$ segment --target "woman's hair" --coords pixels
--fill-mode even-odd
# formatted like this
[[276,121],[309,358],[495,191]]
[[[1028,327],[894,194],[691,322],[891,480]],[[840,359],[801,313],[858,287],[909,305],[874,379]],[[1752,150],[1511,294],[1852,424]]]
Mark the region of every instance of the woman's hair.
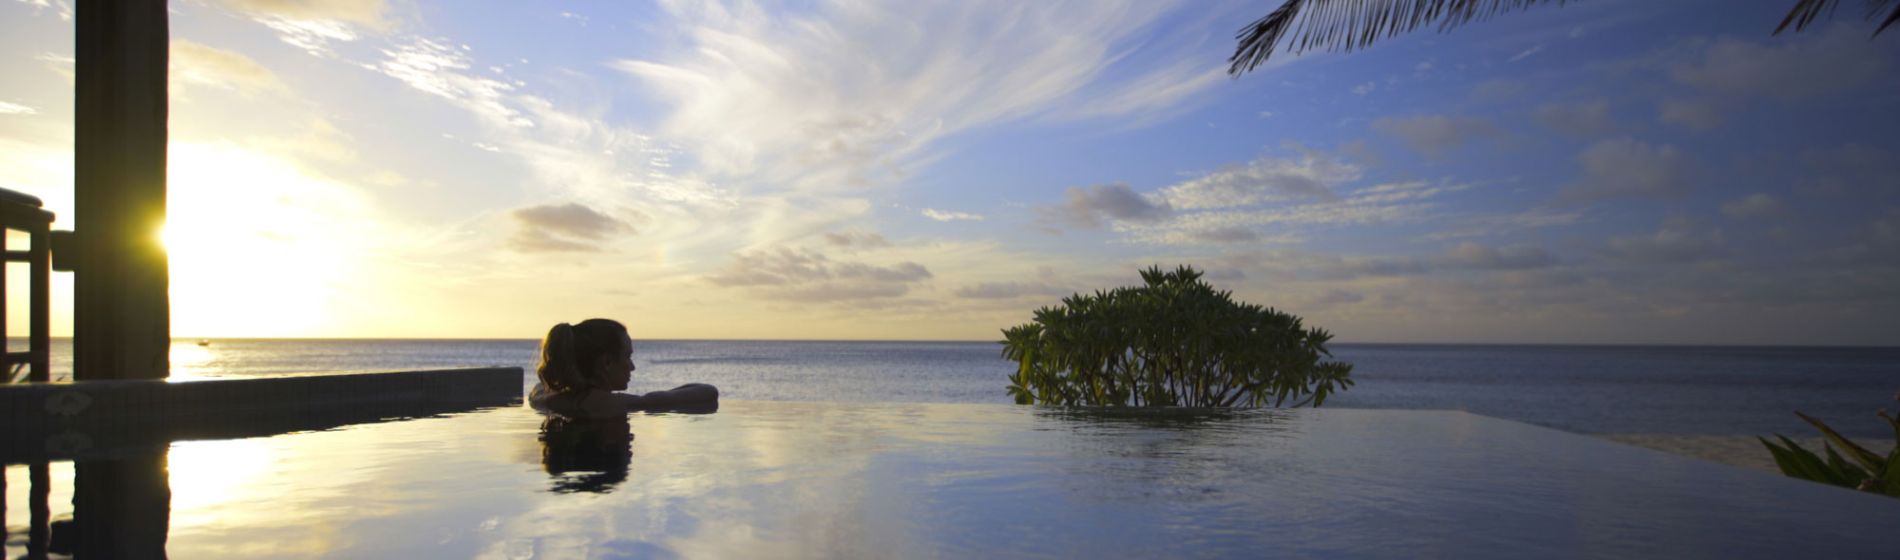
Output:
[[535,371],[539,380],[550,391],[558,393],[587,388],[593,385],[592,377],[599,371],[601,360],[611,353],[623,351],[620,346],[627,335],[627,330],[621,323],[608,319],[594,318],[575,324],[561,323],[554,326],[541,344],[540,360]]

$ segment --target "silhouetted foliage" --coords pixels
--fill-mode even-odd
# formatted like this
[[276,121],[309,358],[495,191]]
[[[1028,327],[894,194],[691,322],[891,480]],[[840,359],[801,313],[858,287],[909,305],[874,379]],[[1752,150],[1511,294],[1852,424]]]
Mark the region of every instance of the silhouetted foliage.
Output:
[[[1277,48],[1286,48],[1296,54],[1312,49],[1351,51],[1368,46],[1376,40],[1412,31],[1432,23],[1441,34],[1471,22],[1485,20],[1500,14],[1546,3],[1564,4],[1567,0],[1287,0],[1276,9],[1237,32],[1236,50],[1230,57],[1229,74],[1236,77],[1266,62]],[[1773,33],[1778,34],[1791,26],[1798,32],[1822,16],[1832,16],[1844,0],[1798,0]],[[1863,0],[1865,20],[1881,20],[1874,36],[1900,21],[1900,0]]]
[[[1757,438],[1772,453],[1779,468],[1787,476],[1900,498],[1900,422],[1883,409],[1877,414],[1892,427],[1896,444],[1884,457],[1849,440],[1819,420],[1799,412],[1794,413],[1821,432],[1825,439],[1823,444],[1826,460],[1777,433],[1781,446],[1762,438]],[[1835,450],[1836,446],[1848,454],[1846,460]],[[1900,402],[1900,392],[1894,398]]]
[[1184,266],[1168,273],[1156,266],[1140,272],[1146,285],[1069,296],[1060,306],[1037,309],[1034,321],[1005,330],[1003,357],[1019,363],[1008,390],[1018,404],[1114,406],[1187,406],[1208,407],[1322,404],[1328,395],[1353,385],[1350,364],[1324,360],[1331,357],[1325,346],[1332,336],[1321,329],[1304,329],[1300,318],[1274,310],[1233,300],[1230,292],[1214,290],[1196,269]]

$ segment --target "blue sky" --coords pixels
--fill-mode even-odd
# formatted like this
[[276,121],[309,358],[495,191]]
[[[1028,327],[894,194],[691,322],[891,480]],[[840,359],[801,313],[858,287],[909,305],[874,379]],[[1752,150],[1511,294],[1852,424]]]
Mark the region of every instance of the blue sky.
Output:
[[[1223,73],[1234,31],[1272,8],[1272,2],[494,2],[183,0],[173,2],[171,176],[174,332],[182,336],[534,337],[553,322],[616,316],[648,338],[988,339],[1064,294],[1136,282],[1138,267],[1191,263],[1241,298],[1294,312],[1348,341],[1795,344],[1900,344],[1899,38],[1847,16],[1797,34],[1769,35],[1787,1],[1590,1],[1511,14],[1451,32],[1406,34],[1355,53],[1286,53],[1238,80]],[[0,185],[41,196],[70,225],[72,25],[65,2],[10,0],[0,13],[0,105]]]

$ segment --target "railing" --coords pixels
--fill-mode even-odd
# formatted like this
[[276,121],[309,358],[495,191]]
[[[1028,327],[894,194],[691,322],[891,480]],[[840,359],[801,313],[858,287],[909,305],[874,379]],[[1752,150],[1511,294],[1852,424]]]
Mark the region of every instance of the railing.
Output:
[[[45,382],[50,380],[50,325],[51,223],[55,215],[42,208],[42,203],[37,197],[0,188],[0,254],[5,256],[0,262],[0,341],[7,341],[7,263],[27,263],[29,270],[29,304],[28,349],[24,352],[7,351],[0,355],[0,371],[4,371],[4,382],[10,383],[22,381]],[[9,231],[22,231],[29,235],[29,247],[24,251],[10,250],[7,246],[5,233]]]

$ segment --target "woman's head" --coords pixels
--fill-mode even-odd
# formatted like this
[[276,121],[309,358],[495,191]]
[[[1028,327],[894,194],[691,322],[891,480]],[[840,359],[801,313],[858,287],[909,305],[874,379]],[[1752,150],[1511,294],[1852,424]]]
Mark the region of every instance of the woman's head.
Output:
[[565,392],[573,390],[596,389],[611,391],[624,390],[627,386],[633,366],[631,359],[631,340],[625,327],[616,321],[596,318],[574,324],[562,323],[554,326],[542,342],[540,362],[535,371],[540,382],[554,392]]

